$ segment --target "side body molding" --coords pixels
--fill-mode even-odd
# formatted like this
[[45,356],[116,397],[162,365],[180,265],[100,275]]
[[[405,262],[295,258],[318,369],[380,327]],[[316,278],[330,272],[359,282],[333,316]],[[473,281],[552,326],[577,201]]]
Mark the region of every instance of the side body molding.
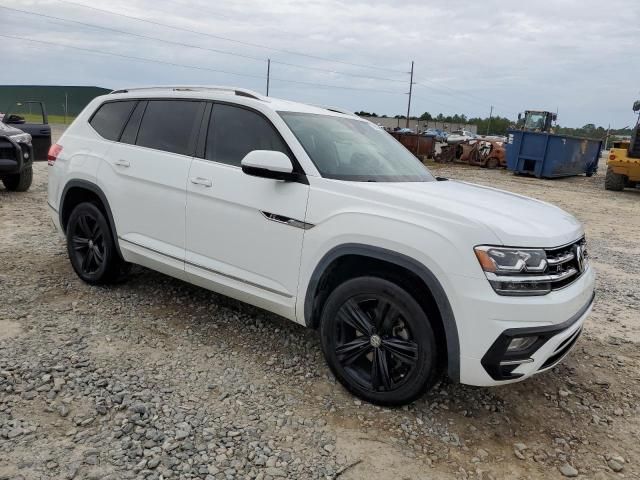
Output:
[[360,255],[391,263],[409,270],[419,277],[429,288],[434,298],[442,319],[446,339],[448,356],[447,361],[447,373],[451,380],[458,382],[460,375],[460,350],[458,332],[454,315],[449,301],[442,286],[437,278],[426,266],[410,257],[397,252],[378,247],[362,244],[350,243],[337,246],[325,254],[313,271],[305,296],[304,305],[304,315],[307,326],[312,327],[311,323],[314,297],[314,293],[325,270],[338,258],[347,255]]
[[100,199],[104,207],[111,230],[117,251],[122,259],[122,254],[120,249],[116,227],[110,207],[109,203],[103,191],[95,184],[86,180],[76,179],[72,179],[66,183],[62,193],[59,205],[59,218],[60,224],[66,232],[66,226],[63,222],[63,208],[68,191],[73,188],[81,188],[92,192]]

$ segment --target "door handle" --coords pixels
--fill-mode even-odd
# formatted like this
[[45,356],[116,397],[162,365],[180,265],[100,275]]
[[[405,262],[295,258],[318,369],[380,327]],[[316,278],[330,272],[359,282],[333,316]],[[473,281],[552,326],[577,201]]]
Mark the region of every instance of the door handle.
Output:
[[115,165],[124,167],[128,167],[130,166],[130,162],[126,160],[120,159],[121,160],[116,160],[114,163]]
[[191,178],[190,179],[191,183],[197,185],[201,185],[205,187],[211,187],[213,182],[209,179],[201,177],[193,177]]
[[40,132],[42,134],[49,134],[50,132],[50,130],[48,129],[41,129]]

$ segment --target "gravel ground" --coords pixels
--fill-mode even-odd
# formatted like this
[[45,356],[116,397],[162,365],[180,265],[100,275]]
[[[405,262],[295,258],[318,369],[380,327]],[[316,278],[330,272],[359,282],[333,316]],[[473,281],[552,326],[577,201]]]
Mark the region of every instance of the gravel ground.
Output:
[[46,211],[46,164],[37,164],[33,189],[23,195],[0,191],[0,479],[71,479],[170,478],[229,479],[233,478],[374,479],[639,478],[640,314],[640,243],[640,191],[616,193],[603,190],[603,175],[550,181],[516,177],[506,172],[458,166],[433,165],[438,174],[493,186],[551,201],[576,215],[586,226],[592,260],[599,273],[597,303],[577,347],[561,366],[525,382],[497,388],[475,388],[443,382],[421,400],[401,409],[380,408],[359,401],[341,389],[324,364],[316,333],[259,310],[145,269],[135,268],[127,282],[112,288],[91,287],[79,281],[70,267],[63,242],[56,236]]

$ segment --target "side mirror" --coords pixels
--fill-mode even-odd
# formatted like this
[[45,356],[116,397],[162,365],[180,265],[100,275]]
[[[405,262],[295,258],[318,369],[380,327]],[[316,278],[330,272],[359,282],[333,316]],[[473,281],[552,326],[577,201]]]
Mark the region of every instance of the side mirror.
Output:
[[242,171],[246,174],[259,177],[278,180],[291,181],[298,179],[298,174],[293,172],[293,166],[289,157],[285,154],[279,151],[259,150],[255,150],[250,152],[242,159],[241,163]]
[[4,118],[4,123],[7,124],[24,124],[26,120],[22,117],[18,115],[14,114],[10,114]]

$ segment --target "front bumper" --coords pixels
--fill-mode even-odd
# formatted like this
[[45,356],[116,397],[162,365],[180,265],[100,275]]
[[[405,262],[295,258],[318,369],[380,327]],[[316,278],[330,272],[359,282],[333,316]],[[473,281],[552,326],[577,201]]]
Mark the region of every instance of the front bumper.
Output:
[[[578,312],[565,322],[551,326],[507,329],[497,338],[481,360],[481,364],[494,381],[515,380],[525,376],[549,369],[559,363],[572,349],[581,333],[584,321],[591,310],[595,296],[595,292],[588,303],[581,308]],[[531,339],[533,343],[527,348],[516,351],[508,351],[508,346],[514,338],[524,338]]]
[[[519,297],[499,296],[492,289],[486,279],[460,277],[456,279],[460,286],[458,290],[461,294],[455,298],[454,309],[460,343],[460,383],[479,386],[491,386],[523,380],[558,363],[573,346],[592,307],[595,287],[595,272],[589,265],[581,276],[572,284],[543,296],[531,297]],[[525,334],[536,332],[541,339],[532,349],[525,352],[528,356],[523,364],[521,356],[505,354],[506,346],[511,337]],[[508,365],[499,363],[513,361],[519,362]]]
[[0,174],[14,174],[19,173],[25,168],[32,164],[34,151],[32,144],[18,143],[11,138],[6,136],[0,136]]

